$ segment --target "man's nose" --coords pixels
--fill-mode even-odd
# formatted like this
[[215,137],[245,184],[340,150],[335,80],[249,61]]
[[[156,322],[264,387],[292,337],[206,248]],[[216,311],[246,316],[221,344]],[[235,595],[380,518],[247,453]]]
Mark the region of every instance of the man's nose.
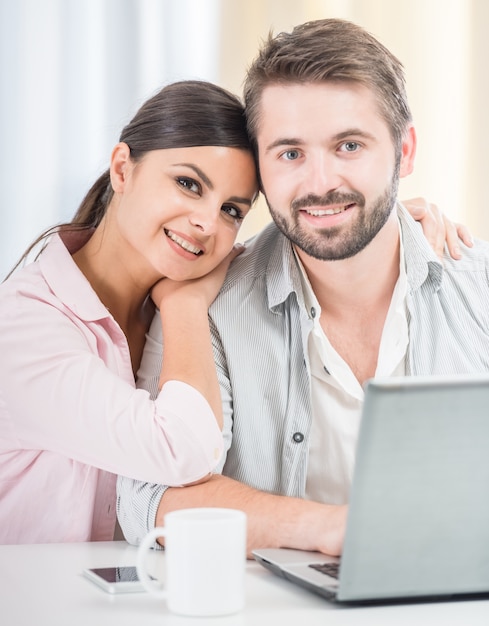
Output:
[[320,153],[310,157],[307,162],[306,175],[308,179],[305,183],[310,193],[313,193],[322,196],[331,191],[336,189],[341,186],[343,182],[338,164],[333,156],[326,153]]

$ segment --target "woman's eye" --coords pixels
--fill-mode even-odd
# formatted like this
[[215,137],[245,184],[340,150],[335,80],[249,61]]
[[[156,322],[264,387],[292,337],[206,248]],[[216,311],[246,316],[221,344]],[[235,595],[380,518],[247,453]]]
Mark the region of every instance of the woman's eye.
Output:
[[222,207],[222,211],[228,216],[234,220],[242,220],[244,217],[242,212],[239,208],[232,205],[225,205]]
[[288,150],[282,154],[282,157],[287,160],[295,160],[299,158],[300,154],[298,150]]
[[196,193],[200,193],[201,188],[199,183],[194,180],[194,179],[186,177],[181,177],[177,178],[177,183],[182,187],[191,192]]

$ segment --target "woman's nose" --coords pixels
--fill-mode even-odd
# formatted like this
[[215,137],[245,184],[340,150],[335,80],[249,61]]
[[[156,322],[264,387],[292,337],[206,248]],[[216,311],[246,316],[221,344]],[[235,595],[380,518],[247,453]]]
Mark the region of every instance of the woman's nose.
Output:
[[190,223],[201,232],[207,235],[211,235],[215,232],[220,211],[220,207],[217,209],[209,204],[207,204],[191,212],[189,219]]

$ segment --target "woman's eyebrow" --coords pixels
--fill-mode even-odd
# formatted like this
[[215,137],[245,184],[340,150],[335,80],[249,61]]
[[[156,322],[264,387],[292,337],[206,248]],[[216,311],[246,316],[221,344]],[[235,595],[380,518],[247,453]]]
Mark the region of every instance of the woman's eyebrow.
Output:
[[[214,185],[204,172],[196,165],[192,163],[177,163],[176,166],[183,166],[188,167],[191,169],[199,176],[209,189],[214,190]],[[252,200],[249,198],[234,196],[228,199],[234,202],[251,206]]]
[[252,199],[237,196],[233,196],[229,198],[229,201],[238,203],[239,204],[244,204],[248,206],[252,206]]
[[179,166],[183,166],[188,167],[194,171],[202,180],[206,185],[206,186],[212,190],[214,187],[211,181],[205,173],[196,165],[192,163],[177,163],[174,165]]

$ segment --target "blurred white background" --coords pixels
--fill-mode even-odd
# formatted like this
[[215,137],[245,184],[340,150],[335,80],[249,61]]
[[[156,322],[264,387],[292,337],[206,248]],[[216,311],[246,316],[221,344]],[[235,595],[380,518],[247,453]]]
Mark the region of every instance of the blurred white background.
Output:
[[[489,239],[489,214],[483,194],[489,139],[489,123],[486,103],[489,92],[488,57],[489,2],[485,0],[0,0],[0,281],[31,241],[46,228],[71,218],[88,187],[105,168],[122,126],[130,119],[141,103],[167,82],[188,77],[212,80],[240,95],[245,69],[269,31],[289,30],[297,23],[324,17],[343,17],[366,27],[400,58],[405,67],[410,101],[418,133],[418,154],[414,174],[402,181],[401,198],[421,195],[438,204],[450,217],[468,225],[474,235]],[[246,219],[239,239],[248,237],[270,219],[263,202]]]

